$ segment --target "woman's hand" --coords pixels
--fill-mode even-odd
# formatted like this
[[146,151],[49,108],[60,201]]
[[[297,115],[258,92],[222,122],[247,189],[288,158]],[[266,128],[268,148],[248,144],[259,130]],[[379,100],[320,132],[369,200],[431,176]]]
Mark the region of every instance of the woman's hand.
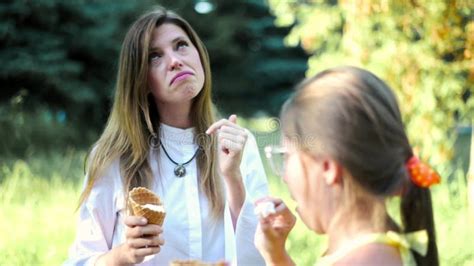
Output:
[[227,119],[223,119],[216,122],[209,127],[206,132],[208,134],[217,134],[218,142],[218,159],[219,169],[224,178],[226,190],[227,200],[229,204],[233,225],[235,230],[239,214],[245,200],[246,194],[245,187],[243,183],[240,167],[243,153],[248,135],[246,130],[236,124],[237,119],[237,115],[231,115],[227,121]]
[[126,226],[126,241],[98,258],[96,265],[131,265],[143,262],[145,257],[151,255],[156,254],[160,252],[160,246],[164,244],[164,239],[160,236],[163,230],[160,226],[152,224],[147,224],[147,220],[145,218],[136,216],[129,216],[125,218],[124,222]]
[[214,123],[207,129],[206,133],[210,135],[217,134],[218,142],[218,152],[219,168],[226,181],[232,183],[241,181],[240,166],[243,152],[248,135],[245,129],[236,124],[237,119],[237,115],[232,115],[227,119],[222,119]]
[[126,231],[125,229],[126,241],[122,248],[123,255],[126,259],[127,262],[136,264],[142,262],[146,256],[156,254],[160,252],[160,246],[164,244],[164,240],[161,236],[162,230],[160,226],[153,224],[147,224],[146,218],[135,216],[129,216],[125,218]]
[[266,217],[261,217],[255,236],[254,241],[255,245],[265,260],[266,265],[294,265],[294,264],[285,249],[285,243],[289,234],[296,222],[296,218],[281,199],[266,197],[256,201],[256,205],[262,202],[271,201],[275,206],[275,213],[271,213]]

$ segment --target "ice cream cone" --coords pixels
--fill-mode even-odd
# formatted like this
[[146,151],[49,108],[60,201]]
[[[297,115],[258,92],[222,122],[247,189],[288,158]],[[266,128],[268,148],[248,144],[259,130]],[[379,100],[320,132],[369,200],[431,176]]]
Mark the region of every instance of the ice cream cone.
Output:
[[[145,217],[148,221],[149,224],[156,224],[162,226],[166,215],[163,205],[158,196],[148,189],[143,187],[137,187],[132,189],[129,193],[129,202],[131,206],[133,211],[133,215]],[[155,206],[158,208],[150,208],[145,205],[151,206]],[[161,210],[155,210],[159,208]]]

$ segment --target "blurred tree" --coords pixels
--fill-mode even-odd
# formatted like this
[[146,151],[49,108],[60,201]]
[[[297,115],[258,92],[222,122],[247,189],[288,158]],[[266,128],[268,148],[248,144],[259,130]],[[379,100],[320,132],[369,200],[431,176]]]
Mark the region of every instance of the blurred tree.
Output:
[[474,220],[474,122],[470,124],[472,128],[471,133],[470,155],[469,168],[467,176],[468,188],[467,195],[468,193],[468,202],[469,210],[471,217],[472,220]]
[[109,106],[106,104],[115,80],[115,67],[120,46],[125,30],[141,9],[136,1],[62,1],[58,0],[16,1],[2,1],[0,8],[0,62],[0,79],[3,88],[0,93],[0,101],[5,102],[23,90],[26,109],[34,109],[40,104],[47,105],[53,111],[65,111],[67,118],[76,122],[92,123],[97,126],[102,123]]
[[350,64],[364,67],[374,72],[388,82],[397,94],[411,141],[420,156],[442,169],[441,165],[452,157],[452,149],[455,139],[453,129],[456,123],[470,123],[474,112],[474,20],[474,2],[465,0],[441,1],[424,0],[410,1],[346,0],[342,1],[324,0],[290,0],[286,1],[269,0],[272,10],[277,17],[277,25],[292,26],[291,33],[287,36],[286,43],[290,45],[301,44],[311,55],[307,75],[311,75],[323,69],[343,64]]
[[21,0],[7,0],[0,3],[0,81],[2,85],[0,96],[1,154],[13,149],[16,154],[24,152],[26,148],[36,146],[46,148],[76,143],[90,144],[93,137],[85,132],[89,129],[97,129],[102,128],[109,106],[109,100],[116,76],[115,69],[121,42],[129,24],[142,10],[140,3],[135,1],[119,1],[105,0],[101,1]]
[[[157,3],[176,11],[190,22],[204,41],[210,53],[217,106],[226,113],[235,112],[246,115],[252,114],[257,110],[269,110],[275,113],[295,82],[304,77],[307,66],[307,54],[299,47],[286,47],[282,41],[289,32],[289,27],[278,28],[274,26],[274,20],[263,0],[213,1],[164,0],[160,1],[144,0],[140,1],[86,0],[71,1],[51,0],[7,0],[0,3],[0,80],[2,87],[0,94],[0,124],[3,129],[11,130],[16,134],[11,134],[5,130],[0,135],[0,149],[5,149],[13,143],[24,142],[26,146],[46,140],[49,133],[44,133],[45,139],[30,139],[38,136],[38,131],[55,131],[58,123],[64,126],[56,134],[68,135],[69,143],[79,140],[89,144],[95,137],[85,137],[85,131],[91,129],[95,132],[102,128],[109,111],[111,95],[116,77],[116,67],[121,43],[129,25],[141,13]],[[61,138],[50,135],[50,142],[56,143]],[[18,117],[27,115],[25,119],[18,120]]]
[[[260,110],[277,114],[282,103],[286,99],[295,83],[304,78],[304,74],[307,69],[307,60],[308,56],[300,46],[288,47],[284,45],[284,38],[290,32],[290,27],[276,27],[274,23],[275,17],[271,15],[264,0],[237,0],[233,1],[219,0],[206,0],[186,1],[162,0],[160,3],[175,10],[190,22],[204,41],[210,54],[216,100],[219,109],[226,113],[236,112],[249,116]],[[209,7],[205,13],[198,13],[200,5]]]

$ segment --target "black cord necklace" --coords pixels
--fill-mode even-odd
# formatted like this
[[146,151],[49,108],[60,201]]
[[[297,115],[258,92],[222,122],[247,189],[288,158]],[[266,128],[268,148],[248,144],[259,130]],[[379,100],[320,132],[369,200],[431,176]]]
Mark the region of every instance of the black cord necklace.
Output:
[[190,159],[186,162],[179,164],[181,163],[178,163],[172,159],[166,150],[160,139],[160,145],[162,148],[166,156],[172,163],[176,165],[176,166],[174,169],[174,173],[176,177],[181,178],[185,176],[186,174],[186,170],[185,165],[189,164],[198,154],[200,150],[200,148],[198,148],[194,154],[191,159]]

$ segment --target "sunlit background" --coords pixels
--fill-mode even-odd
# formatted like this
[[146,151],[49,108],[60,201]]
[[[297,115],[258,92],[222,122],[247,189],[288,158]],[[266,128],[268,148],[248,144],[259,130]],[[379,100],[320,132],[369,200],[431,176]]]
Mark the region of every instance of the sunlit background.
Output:
[[[443,183],[433,188],[434,206],[441,265],[474,265],[474,249],[470,241],[474,236],[474,150],[472,143],[472,129],[474,114],[474,2],[466,0],[419,0],[415,1],[377,0],[193,0],[136,1],[94,0],[3,0],[0,6],[0,265],[59,265],[64,260],[75,233],[75,210],[84,174],[84,157],[103,129],[110,107],[115,82],[120,45],[130,24],[144,11],[159,4],[175,11],[189,21],[204,41],[210,55],[213,78],[214,99],[223,117],[233,112],[239,115],[239,123],[255,133],[260,148],[279,141],[279,125],[276,119],[281,105],[291,94],[293,86],[302,79],[328,67],[350,64],[367,68],[383,78],[396,92],[410,139],[419,156],[433,165],[443,177]],[[299,221],[287,246],[297,265],[313,265],[323,250],[326,239],[309,232]],[[268,170],[272,194],[283,197],[291,204],[285,186]]]

